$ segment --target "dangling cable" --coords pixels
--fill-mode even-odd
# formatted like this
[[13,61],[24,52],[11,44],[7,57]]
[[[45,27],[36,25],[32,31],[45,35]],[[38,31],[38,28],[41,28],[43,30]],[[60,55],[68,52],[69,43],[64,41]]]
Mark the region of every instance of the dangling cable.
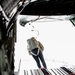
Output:
[[39,31],[35,29],[36,28],[32,25],[31,24],[30,22],[29,25],[31,25],[33,29],[30,31],[37,31],[37,36],[34,38],[38,39],[37,38],[39,35]]
[[33,31],[37,31],[37,36],[34,38],[38,39],[37,38],[39,35],[39,31],[37,30],[30,30]]

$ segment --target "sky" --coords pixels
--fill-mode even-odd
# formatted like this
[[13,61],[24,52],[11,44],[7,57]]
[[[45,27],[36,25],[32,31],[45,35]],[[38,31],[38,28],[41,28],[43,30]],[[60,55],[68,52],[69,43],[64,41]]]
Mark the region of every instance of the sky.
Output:
[[[75,53],[74,49],[75,51],[75,28],[70,21],[66,20],[61,21],[57,20],[52,21],[48,22],[50,21],[44,22],[46,21],[39,21],[41,22],[36,21],[30,24],[29,26],[28,22],[25,26],[26,27],[21,26],[19,23],[20,18],[18,16],[17,21],[17,42],[15,44],[15,71],[19,70],[18,69],[20,59],[21,59],[20,72],[21,75],[25,72],[23,72],[25,68],[26,69],[32,69],[37,68],[37,66],[33,58],[31,58],[33,57],[29,55],[27,49],[27,39],[33,36],[36,37],[38,34],[37,41],[38,40],[44,45],[44,49],[45,48],[43,53],[45,61],[46,61],[48,68],[54,67],[71,65],[71,66],[74,65],[75,65],[75,61],[74,59],[75,55],[74,51]],[[37,31],[38,29],[39,32],[39,36]],[[32,30],[36,30],[36,31],[30,31]],[[32,27],[33,25],[34,27],[34,28]],[[34,67],[33,65],[34,63]]]

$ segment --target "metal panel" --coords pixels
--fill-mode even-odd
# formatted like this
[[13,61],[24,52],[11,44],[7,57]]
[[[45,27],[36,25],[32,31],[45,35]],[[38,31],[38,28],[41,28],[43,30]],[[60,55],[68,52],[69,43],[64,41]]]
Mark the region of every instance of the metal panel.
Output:
[[1,5],[3,9],[6,14],[7,15],[11,14],[10,13],[18,3],[20,0],[1,0]]

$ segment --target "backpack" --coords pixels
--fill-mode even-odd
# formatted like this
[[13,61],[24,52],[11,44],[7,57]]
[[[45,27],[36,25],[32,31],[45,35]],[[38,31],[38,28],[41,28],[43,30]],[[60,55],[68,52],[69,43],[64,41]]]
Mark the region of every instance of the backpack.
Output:
[[40,41],[38,41],[38,44],[41,50],[44,51],[44,47]]

